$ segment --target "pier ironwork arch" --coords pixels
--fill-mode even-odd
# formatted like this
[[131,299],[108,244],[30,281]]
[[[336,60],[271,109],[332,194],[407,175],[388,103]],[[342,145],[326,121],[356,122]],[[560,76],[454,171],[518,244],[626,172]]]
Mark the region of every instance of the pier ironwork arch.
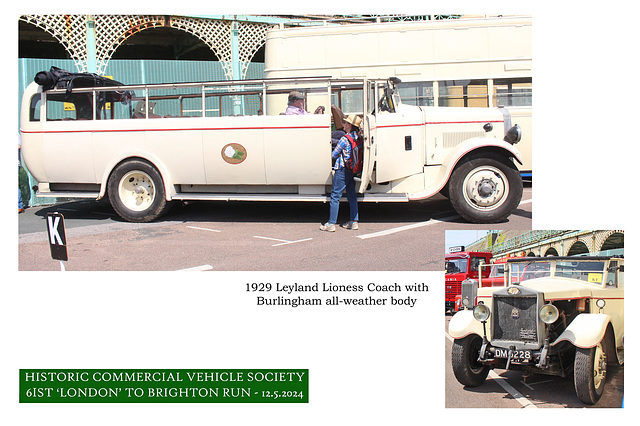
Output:
[[592,231],[532,231],[504,242],[493,248],[494,255],[501,257],[509,255],[514,256],[568,256],[584,254],[594,255],[606,250],[624,247],[624,230],[594,230]]
[[130,37],[144,30],[160,27],[168,27],[189,33],[200,39],[210,48],[221,63],[227,79],[243,79],[246,75],[249,63],[260,47],[265,43],[267,30],[275,24],[267,20],[255,22],[247,20],[236,20],[182,16],[148,15],[22,15],[19,19],[43,29],[61,43],[75,63],[78,72],[90,72],[103,75],[108,63],[115,50]]

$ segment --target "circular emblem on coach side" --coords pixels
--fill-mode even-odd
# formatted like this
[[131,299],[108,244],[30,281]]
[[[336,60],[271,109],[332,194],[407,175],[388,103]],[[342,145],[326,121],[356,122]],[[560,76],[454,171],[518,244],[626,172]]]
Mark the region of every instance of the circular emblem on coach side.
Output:
[[237,143],[229,143],[223,147],[221,151],[221,155],[224,161],[231,164],[237,164],[241,163],[245,160],[247,156],[247,152],[245,148],[241,145]]

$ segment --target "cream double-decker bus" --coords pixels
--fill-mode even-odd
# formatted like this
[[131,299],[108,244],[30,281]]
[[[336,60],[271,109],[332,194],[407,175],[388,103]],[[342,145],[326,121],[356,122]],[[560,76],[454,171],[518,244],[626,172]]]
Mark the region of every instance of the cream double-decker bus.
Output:
[[[265,52],[265,76],[269,78],[297,77],[322,75],[337,78],[362,78],[395,76],[403,80],[398,89],[404,103],[420,106],[455,107],[505,107],[523,130],[522,140],[518,146],[523,156],[523,163],[520,170],[525,179],[532,176],[532,20],[530,16],[503,16],[499,17],[466,17],[444,20],[338,24],[334,22],[310,27],[277,27],[268,31]],[[344,103],[343,108],[349,113],[349,105]]]
[[[522,194],[522,182],[517,167],[523,159],[515,146],[522,132],[507,110],[498,108],[438,108],[403,105],[397,93],[398,79],[279,78],[275,79],[142,85],[126,85],[91,74],[72,74],[53,68],[48,72],[40,72],[24,92],[21,111],[22,152],[25,164],[37,183],[37,196],[100,198],[108,197],[115,211],[127,221],[151,221],[161,216],[175,200],[329,201],[332,177],[332,132],[341,125],[340,118],[333,121],[331,111],[339,118],[342,112],[336,106],[343,101],[363,117],[364,162],[358,190],[361,202],[406,201],[424,199],[441,192],[447,195],[458,214],[472,222],[491,222],[505,220],[519,204]],[[294,90],[305,94],[307,112],[324,105],[327,114],[285,115],[288,96]]]

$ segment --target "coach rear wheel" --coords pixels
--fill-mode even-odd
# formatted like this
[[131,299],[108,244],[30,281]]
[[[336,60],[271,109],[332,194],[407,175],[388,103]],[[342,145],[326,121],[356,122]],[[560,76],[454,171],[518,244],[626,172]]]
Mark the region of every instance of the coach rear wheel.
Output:
[[139,160],[129,160],[116,167],[109,180],[108,185],[109,199],[115,211],[124,219],[131,222],[149,222],[159,217],[166,212],[170,204],[166,201],[163,181],[158,171],[149,163]]

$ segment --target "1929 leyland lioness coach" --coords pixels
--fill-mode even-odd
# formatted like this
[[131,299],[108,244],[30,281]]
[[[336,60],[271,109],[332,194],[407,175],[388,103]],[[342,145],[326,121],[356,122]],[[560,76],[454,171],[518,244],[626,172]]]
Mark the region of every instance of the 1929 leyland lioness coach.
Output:
[[588,404],[595,404],[603,394],[608,364],[617,363],[622,364],[624,359],[624,265],[622,257],[544,257],[508,259],[508,281],[506,287],[474,287],[468,301],[478,300],[475,307],[456,313],[449,323],[449,334],[453,338],[452,361],[454,375],[461,384],[468,386],[479,386],[484,382],[491,368],[522,370],[527,373],[569,376],[573,373],[576,394],[580,400]]
[[[424,199],[442,192],[460,215],[471,222],[494,222],[506,219],[519,204],[522,194],[522,181],[515,163],[521,163],[521,155],[514,146],[521,138],[521,130],[505,108],[457,108],[419,107],[402,104],[395,88],[399,80],[298,78],[142,85],[126,85],[92,74],[73,74],[55,68],[37,74],[34,82],[27,87],[22,100],[21,125],[24,162],[37,183],[38,196],[108,198],[118,214],[127,221],[152,221],[163,214],[174,200],[328,201],[332,178],[331,149],[332,131],[342,126],[343,114],[359,114],[363,120],[363,169],[358,188],[361,202],[405,201]],[[287,99],[292,90],[304,94],[307,112],[324,105],[327,114],[286,115]]]

